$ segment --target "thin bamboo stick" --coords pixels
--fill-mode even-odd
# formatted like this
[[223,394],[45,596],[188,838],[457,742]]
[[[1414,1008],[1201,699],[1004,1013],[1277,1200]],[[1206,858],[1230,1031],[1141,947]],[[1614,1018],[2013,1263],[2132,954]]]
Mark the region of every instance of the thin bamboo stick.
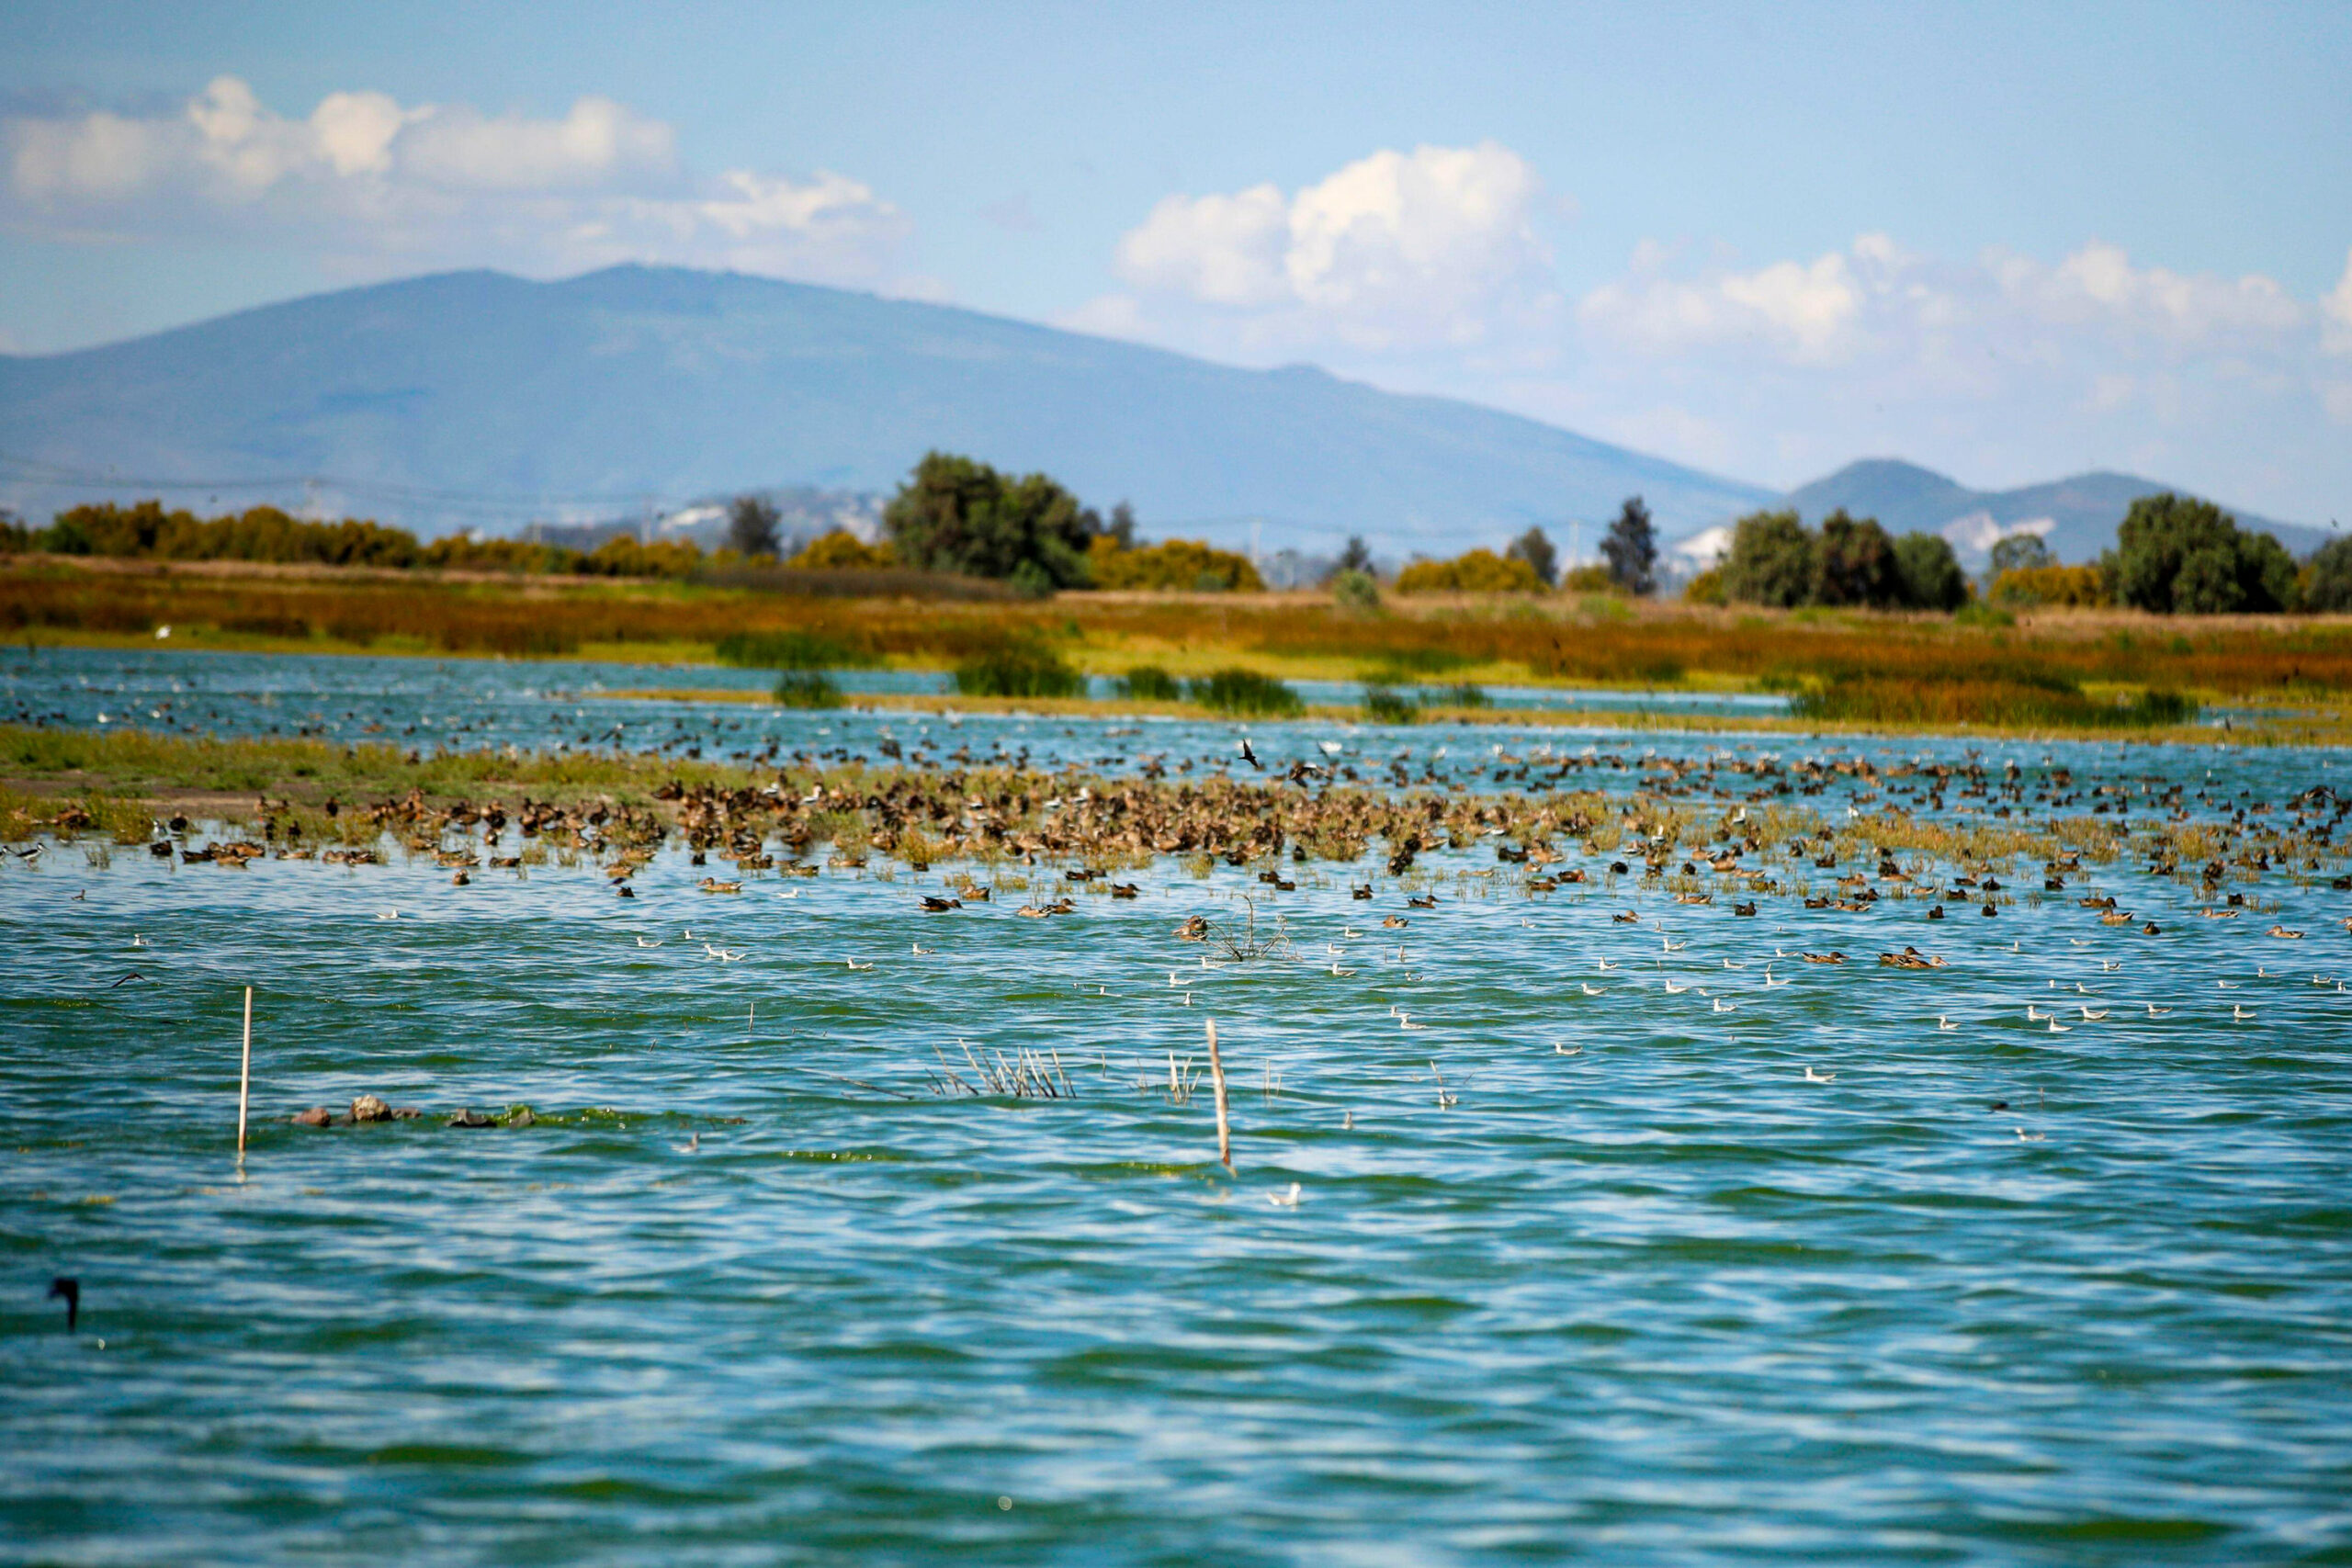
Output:
[[1234,1170],[1231,1155],[1226,1076],[1223,1072],[1215,1021],[1211,1019],[1206,1025],[1207,1041],[1212,1074],[1217,1129],[1219,1160],[1231,1174]]
[[253,1003],[253,987],[247,987],[244,991],[243,1021],[237,1148],[237,1158],[242,1164],[246,1144],[250,1082]]

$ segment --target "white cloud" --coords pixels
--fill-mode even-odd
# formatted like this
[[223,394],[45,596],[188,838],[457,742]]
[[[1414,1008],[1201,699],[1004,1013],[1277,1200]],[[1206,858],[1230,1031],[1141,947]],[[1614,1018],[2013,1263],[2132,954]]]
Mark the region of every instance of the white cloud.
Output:
[[2083,324],[2192,345],[2233,337],[2259,338],[2296,330],[2307,320],[2305,308],[2275,281],[2258,274],[2230,279],[2207,275],[2185,276],[2159,267],[2135,269],[2121,248],[2093,241],[2050,268],[2025,257],[1996,254],[1990,268],[2005,294],[2022,308],[2053,323]]
[[1308,344],[1329,339],[1367,349],[1475,344],[1550,306],[1551,258],[1532,224],[1543,189],[1531,165],[1508,148],[1487,141],[1469,148],[1420,147],[1409,153],[1381,150],[1289,195],[1269,183],[1228,194],[1167,197],[1117,245],[1116,268],[1137,294],[1118,314],[1182,334],[1205,310],[1251,344]]
[[1852,262],[1844,253],[1829,253],[1808,264],[1781,262],[1749,273],[1720,268],[1695,279],[1678,279],[1663,274],[1664,254],[1652,249],[1638,257],[1634,276],[1594,289],[1578,305],[1578,318],[1589,330],[1653,352],[1673,352],[1716,343],[1762,343],[1797,362],[1828,362],[1849,351],[1863,302],[1863,283],[1857,266],[1885,269],[1897,259],[1892,246],[1880,236],[1865,236],[1855,244]]
[[2321,299],[2324,346],[2331,353],[2352,353],[2352,249],[2348,249],[2345,269],[2334,289]]
[[214,231],[249,240],[266,227],[363,266],[370,254],[413,266],[419,258],[560,269],[622,259],[737,266],[843,282],[890,283],[908,225],[902,214],[861,182],[824,171],[803,182],[745,168],[705,183],[681,165],[673,128],[607,97],[582,96],[559,118],[486,113],[466,104],[405,106],[380,91],[335,92],[303,119],[277,115],[236,77],[220,76],[175,111],[141,118],[107,113],[49,118],[20,117],[0,124],[6,173],[0,223],[51,239],[175,237]]
[[[1641,246],[1623,275],[1585,293],[1575,314],[1581,333],[1558,352],[1593,428],[1688,460],[1779,482],[1800,482],[1866,453],[1907,455],[1982,483],[2015,483],[2102,466],[2129,467],[2226,495],[2256,510],[2324,515],[2352,484],[2352,464],[2324,432],[2343,400],[2322,373],[2322,342],[2352,350],[2352,264],[2334,292],[2314,303],[2268,276],[2185,273],[2138,262],[2117,246],[2095,240],[2052,262],[1998,250],[1958,263],[1906,252],[1882,235],[1864,235],[1845,249],[1751,267],[1716,261],[1690,265],[1673,248]],[[1697,436],[1679,436],[1664,410],[1686,417]]]

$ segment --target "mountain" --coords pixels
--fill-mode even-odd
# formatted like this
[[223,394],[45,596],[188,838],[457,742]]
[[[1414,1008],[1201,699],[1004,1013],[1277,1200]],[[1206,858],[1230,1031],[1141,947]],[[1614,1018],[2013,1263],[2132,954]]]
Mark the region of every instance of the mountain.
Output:
[[55,355],[0,358],[0,500],[36,519],[74,500],[154,494],[202,510],[300,501],[433,531],[634,517],[736,490],[792,484],[848,492],[890,491],[928,448],[957,450],[1012,469],[1048,471],[1096,506],[1130,499],[1146,534],[1329,550],[1356,532],[1390,554],[1497,544],[1531,525],[1603,520],[1638,491],[1668,529],[1697,527],[1773,500],[1770,492],[1463,401],[1383,392],[1306,367],[1260,372],[949,308],[737,275],[624,266],[546,284],[485,271],[447,274],[300,299],[117,344]]
[[[1791,492],[1787,500],[1809,525],[1841,506],[1853,516],[1875,516],[1891,533],[1936,532],[1950,540],[1972,570],[1983,568],[1993,544],[2007,534],[2039,533],[2057,557],[2071,563],[2091,560],[2114,543],[2117,527],[2135,498],[2163,491],[2191,493],[2185,488],[2111,472],[2090,472],[2039,485],[2001,491],[1974,491],[1946,476],[1897,459],[1861,460]],[[2304,555],[2332,536],[2324,530],[2275,522],[2224,504],[2242,527],[2273,533],[2294,555]]]

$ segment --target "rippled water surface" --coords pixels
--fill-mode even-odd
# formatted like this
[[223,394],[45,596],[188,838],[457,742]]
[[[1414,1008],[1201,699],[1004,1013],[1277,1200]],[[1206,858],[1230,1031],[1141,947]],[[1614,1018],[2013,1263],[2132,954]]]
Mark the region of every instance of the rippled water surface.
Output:
[[[2196,887],[2119,864],[1989,919],[1768,908],[1752,920],[1606,877],[1537,897],[1475,851],[1436,853],[1438,908],[1350,898],[1365,868],[1298,866],[1295,893],[1160,861],[1131,903],[1078,891],[1074,916],[1018,919],[1022,888],[944,916],[916,910],[944,878],[881,862],[705,897],[682,852],[665,852],[618,902],[594,864],[550,862],[456,886],[428,855],[354,870],[272,859],[239,872],[55,841],[0,869],[0,1559],[66,1562],[2324,1562],[2352,1558],[2352,999],[2340,859],[2248,882],[2251,919],[2201,919]],[[453,665],[425,702],[374,660],[271,666],[277,706],[404,727],[427,715],[508,727],[454,743],[534,743],[606,717],[541,666]],[[1222,726],[730,713],[787,746],[865,748],[884,733],[1057,761],[1227,752]],[[2337,776],[2324,754],[1904,741],[1857,750],[2044,763],[2274,802]],[[1500,722],[1438,732],[1261,726],[1269,754],[1413,752],[1415,773],[1532,748],[1806,754],[1803,737],[1591,737]],[[942,1096],[940,1081],[1044,1052],[1067,1099]],[[1239,928],[1247,893],[1272,954],[1213,966],[1172,929],[1193,912]],[[16,669],[10,705],[73,715],[95,668],[44,651],[48,674]],[[240,1006],[254,987],[254,1141],[241,1177],[233,1155]],[[1204,1045],[1214,1018],[1230,1077],[1236,1176],[1218,1168]],[[254,690],[258,665],[155,655],[136,678]],[[425,1116],[317,1132],[286,1119],[368,1091]],[[614,700],[650,745],[707,710]],[[2111,889],[2162,933],[2099,925],[2071,894]],[[536,1126],[451,1129],[447,1112],[521,1104]],[[40,1295],[53,1273],[82,1280],[81,1332]],[[1868,962],[1907,941],[1949,961],[1919,974]]]

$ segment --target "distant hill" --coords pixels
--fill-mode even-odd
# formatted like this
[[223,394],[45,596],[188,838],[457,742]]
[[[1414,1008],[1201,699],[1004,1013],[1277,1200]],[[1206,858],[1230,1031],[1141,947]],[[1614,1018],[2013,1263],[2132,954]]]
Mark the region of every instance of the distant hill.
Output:
[[548,284],[484,271],[442,275],[300,299],[99,349],[0,360],[0,501],[37,519],[74,500],[157,494],[200,510],[300,501],[435,531],[620,520],[744,489],[805,485],[833,492],[888,492],[929,447],[963,451],[1004,468],[1051,472],[1094,505],[1131,500],[1146,533],[1328,551],[1356,532],[1390,555],[1495,544],[1530,525],[1605,521],[1627,494],[1642,493],[1669,536],[1771,501],[1772,493],[1499,412],[1444,399],[1390,394],[1307,367],[1261,372],[947,308],[729,274],[624,266]]
[[[1975,491],[1939,473],[1897,459],[1861,460],[1791,492],[1788,501],[1810,525],[1840,506],[1855,516],[1874,516],[1893,533],[1917,531],[1942,534],[1973,570],[1982,567],[1994,542],[2007,533],[2038,532],[2060,559],[2087,562],[2113,544],[2117,527],[2134,498],[2159,492],[2193,493],[2182,487],[2111,472],[2090,472],[2039,485],[2002,491]],[[2316,547],[2330,536],[2325,530],[2282,524],[2222,503],[2243,527],[2272,533],[2298,557]]]

